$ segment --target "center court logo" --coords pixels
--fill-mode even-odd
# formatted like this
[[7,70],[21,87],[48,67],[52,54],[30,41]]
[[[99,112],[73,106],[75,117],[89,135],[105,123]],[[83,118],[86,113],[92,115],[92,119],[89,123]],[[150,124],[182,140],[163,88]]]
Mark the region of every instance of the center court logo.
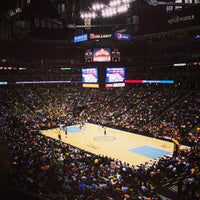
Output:
[[116,137],[112,136],[97,136],[93,138],[95,141],[111,141],[116,140]]

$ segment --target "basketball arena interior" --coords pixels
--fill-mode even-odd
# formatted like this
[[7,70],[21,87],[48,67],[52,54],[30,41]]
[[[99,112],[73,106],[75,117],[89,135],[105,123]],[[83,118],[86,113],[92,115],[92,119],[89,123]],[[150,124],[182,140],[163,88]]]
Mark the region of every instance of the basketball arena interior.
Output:
[[0,200],[12,200],[16,199],[25,200],[200,200],[200,194],[200,29],[200,0],[53,0],[0,0]]

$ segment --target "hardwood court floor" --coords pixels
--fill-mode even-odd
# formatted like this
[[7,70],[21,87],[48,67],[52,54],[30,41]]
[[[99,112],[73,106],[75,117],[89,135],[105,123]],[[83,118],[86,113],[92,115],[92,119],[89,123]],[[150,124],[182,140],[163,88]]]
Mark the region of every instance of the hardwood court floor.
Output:
[[[86,123],[81,131],[76,124],[74,131],[70,132],[70,126],[68,129],[68,134],[66,139],[64,131],[59,131],[59,128],[42,131],[42,134],[58,140],[58,132],[61,132],[61,137],[62,141],[82,149],[98,155],[102,155],[121,160],[122,162],[126,162],[132,165],[138,165],[155,159],[148,155],[145,148],[141,149],[142,153],[135,153],[134,150],[138,148],[144,147],[156,149],[168,152],[167,155],[171,155],[173,152],[174,143],[170,142],[161,140],[153,138],[127,132],[115,129],[110,128],[106,127],[106,135],[104,135],[104,129],[95,124]],[[185,146],[181,146],[181,148],[188,148]]]

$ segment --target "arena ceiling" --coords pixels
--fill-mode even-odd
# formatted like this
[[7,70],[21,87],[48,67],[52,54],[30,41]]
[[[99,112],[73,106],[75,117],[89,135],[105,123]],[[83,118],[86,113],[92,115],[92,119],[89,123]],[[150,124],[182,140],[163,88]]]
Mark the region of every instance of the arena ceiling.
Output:
[[[9,17],[19,17],[24,20],[29,20],[35,17],[42,17],[48,20],[53,21],[64,28],[68,27],[73,28],[84,28],[84,20],[80,18],[80,12],[87,12],[92,10],[92,6],[95,2],[103,4],[108,7],[110,2],[115,0],[98,0],[94,1],[88,0],[42,0],[0,0],[0,11],[7,15]],[[133,25],[135,23],[134,20],[141,20],[134,18],[138,16],[141,18],[145,15],[147,20],[148,21],[155,12],[162,19],[167,16],[165,11],[167,6],[184,6],[184,5],[188,8],[197,9],[193,7],[199,7],[199,3],[194,4],[191,2],[195,2],[195,0],[191,0],[190,4],[182,3],[180,2],[186,2],[181,0],[177,1],[178,0],[122,0],[125,2],[129,2],[130,7],[128,12],[117,15],[114,17],[108,17],[103,19],[99,16],[92,20],[91,25],[93,27],[98,27],[104,25],[104,29],[110,26],[120,26],[129,24]],[[160,24],[157,24],[157,27],[161,25],[162,21],[160,20]],[[154,22],[157,23],[157,21]]]
[[[83,11],[91,11],[92,3],[97,2],[103,3],[107,5],[110,1],[106,0],[98,0],[96,1],[88,0],[23,0],[0,0],[0,18],[5,17],[12,21],[13,26],[12,29],[14,35],[19,34],[14,38],[19,39],[18,35],[26,36],[28,32],[30,38],[41,39],[70,40],[75,34],[90,33],[105,33],[103,34],[118,32],[122,32],[130,34],[134,37],[137,36],[161,33],[166,32],[171,32],[184,29],[199,29],[200,12],[200,4],[192,4],[188,5],[180,2],[186,2],[179,0],[177,4],[177,0],[126,0],[130,2],[130,7],[129,11],[113,17],[103,18],[99,16],[97,18],[93,19],[87,25],[85,20],[80,18],[80,13]],[[185,7],[182,9],[175,9],[175,11],[170,12],[166,12],[166,7],[177,7],[177,5]],[[191,0],[191,2],[195,2],[195,0]]]

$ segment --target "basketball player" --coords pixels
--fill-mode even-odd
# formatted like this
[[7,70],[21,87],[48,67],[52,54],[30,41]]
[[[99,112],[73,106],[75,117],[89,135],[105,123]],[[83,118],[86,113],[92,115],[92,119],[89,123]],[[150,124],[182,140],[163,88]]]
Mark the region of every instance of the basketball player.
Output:
[[67,125],[65,128],[65,137],[67,138],[68,133],[67,129]]
[[81,132],[84,133],[84,121],[82,121],[81,128]]
[[61,123],[59,126],[60,127],[60,131],[62,131],[63,127]]
[[106,136],[106,127],[104,127],[104,136]]
[[61,140],[61,132],[59,130],[58,135],[58,139]]
[[82,128],[82,121],[80,119],[79,124],[80,131]]

